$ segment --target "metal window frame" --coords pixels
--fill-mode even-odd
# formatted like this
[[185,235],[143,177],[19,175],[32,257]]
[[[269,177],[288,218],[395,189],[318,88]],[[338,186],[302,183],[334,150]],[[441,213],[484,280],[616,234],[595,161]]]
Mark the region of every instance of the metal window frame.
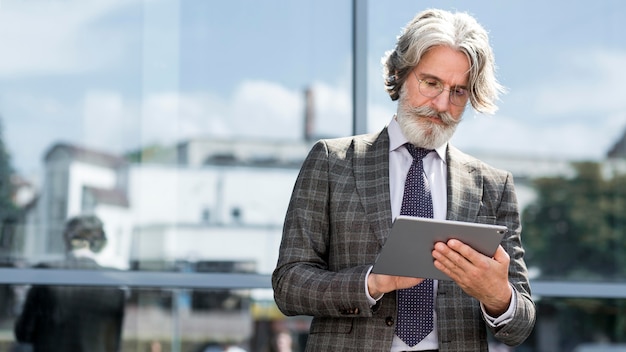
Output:
[[271,280],[270,275],[229,273],[193,273],[171,272],[125,271],[93,270],[38,269],[26,269],[4,268],[0,270],[0,284],[29,285],[90,286],[103,286],[149,288],[182,288],[205,289],[250,289],[259,288],[264,289],[271,288]]
[[[178,289],[182,288],[215,290],[226,289],[272,289],[270,275],[258,274],[212,273],[147,272],[137,271],[107,271],[44,269],[26,269],[4,268],[0,270],[0,284],[9,285],[26,285],[37,284],[41,285],[80,286],[111,286],[116,287]],[[626,283],[604,282],[576,282],[531,280],[532,295],[540,297],[585,298],[626,299]]]
[[367,69],[368,15],[368,1],[364,0],[352,0],[352,16],[353,24],[352,29],[353,31],[352,36],[353,40],[352,45],[352,64],[353,68],[352,77],[352,81],[353,127],[353,134],[357,135],[367,133]]

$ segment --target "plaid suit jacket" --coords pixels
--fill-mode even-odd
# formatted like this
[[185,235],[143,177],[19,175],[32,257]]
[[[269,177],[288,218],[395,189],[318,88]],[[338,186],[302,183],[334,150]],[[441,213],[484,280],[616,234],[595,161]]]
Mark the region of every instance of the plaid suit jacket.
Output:
[[[302,167],[294,188],[286,216],[278,262],[272,278],[276,303],[285,315],[313,315],[306,351],[390,351],[397,316],[396,293],[388,293],[372,308],[365,295],[366,274],[386,240],[392,224],[389,189],[389,138],[386,128],[380,133],[320,141],[311,150]],[[535,320],[535,307],[532,300],[520,237],[521,230],[518,207],[511,174],[491,167],[448,145],[447,218],[451,220],[504,224],[509,229],[501,244],[511,257],[509,279],[518,301],[513,321],[493,331],[495,338],[509,345],[518,345],[531,333]],[[439,281],[436,303],[439,351],[488,351],[485,325],[478,301],[465,293],[452,281]]]

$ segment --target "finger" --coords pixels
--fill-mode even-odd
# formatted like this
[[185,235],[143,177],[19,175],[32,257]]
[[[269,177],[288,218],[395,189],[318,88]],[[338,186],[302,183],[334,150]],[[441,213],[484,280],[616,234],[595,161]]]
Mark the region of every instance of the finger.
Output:
[[[483,259],[483,255],[475,250],[470,246],[456,239],[452,239],[447,242],[448,247],[449,247],[460,255],[462,258],[471,263],[475,263]],[[461,260],[457,264],[461,265]]]
[[464,271],[451,261],[444,256],[441,256],[440,259],[436,259],[434,262],[434,266],[438,269],[444,273],[453,280],[458,282],[463,275],[464,275]]
[[476,252],[472,248],[460,241],[455,239],[452,239],[447,241],[445,245],[447,249],[444,254],[455,266],[463,268],[467,265],[472,263],[471,258],[472,252]]
[[[435,248],[432,254],[436,261],[440,263],[446,270],[453,272],[458,272],[462,273],[463,269],[462,266],[466,264],[467,260],[458,253],[443,242],[440,242],[435,245]],[[439,267],[437,268],[449,274],[446,271]]]

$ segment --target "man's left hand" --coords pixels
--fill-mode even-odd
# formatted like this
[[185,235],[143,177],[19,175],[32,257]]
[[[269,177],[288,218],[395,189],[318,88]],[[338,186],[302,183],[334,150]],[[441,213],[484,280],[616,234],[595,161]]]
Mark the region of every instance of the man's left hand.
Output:
[[435,260],[433,265],[445,273],[453,280],[469,295],[479,300],[484,306],[489,315],[496,317],[504,313],[509,306],[512,295],[512,290],[508,281],[508,271],[510,260],[509,254],[499,245],[493,258],[484,255],[458,240],[452,239],[445,242],[437,242],[432,253]]

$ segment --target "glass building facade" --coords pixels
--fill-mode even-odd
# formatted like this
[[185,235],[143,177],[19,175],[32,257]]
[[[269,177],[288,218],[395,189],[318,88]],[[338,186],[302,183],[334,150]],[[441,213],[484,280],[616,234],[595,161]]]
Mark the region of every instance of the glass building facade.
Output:
[[[535,331],[523,345],[511,349],[493,342],[492,351],[598,351],[602,348],[626,349],[626,115],[626,102],[621,91],[626,60],[626,4],[617,0],[599,2],[535,1],[494,2],[335,0],[194,1],[188,0],[0,0],[0,350],[31,351],[28,339],[41,332],[33,317],[48,314],[69,319],[99,334],[89,337],[104,351],[303,351],[311,317],[284,317],[275,306],[269,277],[276,263],[285,211],[301,164],[315,140],[378,131],[389,122],[396,110],[384,89],[380,59],[393,47],[401,29],[417,12],[431,7],[470,12],[489,30],[498,68],[498,77],[507,90],[494,117],[468,110],[452,141],[457,147],[514,174],[521,209],[524,241],[538,313]],[[70,351],[83,342],[71,333],[79,328],[68,325],[53,335],[57,350]],[[77,254],[68,261],[68,248]]]

